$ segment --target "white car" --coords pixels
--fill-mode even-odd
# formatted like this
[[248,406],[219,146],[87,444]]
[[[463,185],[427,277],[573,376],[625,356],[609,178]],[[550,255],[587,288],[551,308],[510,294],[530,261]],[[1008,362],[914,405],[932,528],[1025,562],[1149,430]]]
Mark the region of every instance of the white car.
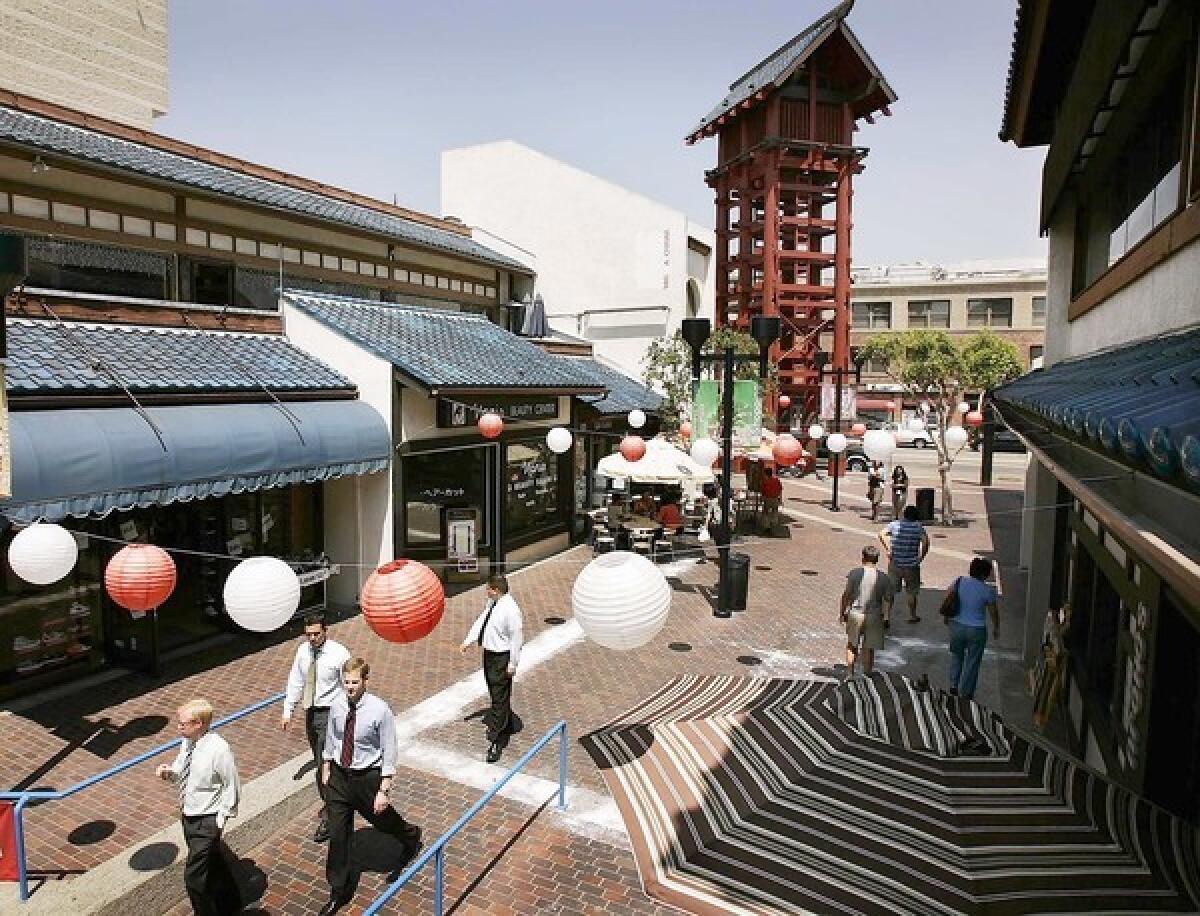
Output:
[[884,423],[881,428],[893,434],[898,447],[909,446],[919,448],[931,447],[933,443],[932,433],[927,429],[912,429],[906,424]]

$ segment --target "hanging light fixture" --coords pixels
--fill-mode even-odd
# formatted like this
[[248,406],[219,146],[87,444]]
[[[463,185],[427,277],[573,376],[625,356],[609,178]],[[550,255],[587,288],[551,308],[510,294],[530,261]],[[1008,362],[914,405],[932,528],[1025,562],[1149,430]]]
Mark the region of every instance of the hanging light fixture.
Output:
[[154,545],[142,544],[128,544],[115,554],[105,568],[104,581],[106,591],[117,605],[131,612],[141,613],[157,609],[171,596],[177,584],[177,569],[173,558],[164,550]]
[[295,613],[299,606],[301,591],[300,582],[293,569],[284,561],[274,557],[259,556],[243,560],[235,567],[226,580],[223,593],[226,610],[232,620],[241,628],[255,632],[270,632],[284,625]]
[[890,459],[896,447],[896,443],[892,434],[885,430],[868,430],[864,436],[863,441],[863,449],[868,458],[874,461],[885,462]]
[[857,437],[862,437],[867,431],[867,426],[860,422],[851,425],[851,434]]
[[641,429],[645,425],[647,418],[645,412],[639,409],[633,409],[628,413],[627,420],[629,426],[633,429]]
[[815,423],[810,425],[807,431],[809,438],[815,440],[822,438],[826,432],[820,423]]
[[578,575],[572,588],[571,601],[575,618],[587,637],[601,646],[616,650],[629,650],[645,645],[657,635],[666,623],[671,601],[671,588],[662,572],[647,558],[628,551],[615,551],[597,556]]
[[844,434],[840,433],[832,433],[826,441],[826,447],[828,451],[834,454],[840,454],[847,448],[848,440]]
[[500,436],[503,431],[504,425],[503,419],[499,414],[490,411],[482,414],[477,422],[477,426],[481,435],[487,439],[495,439]]
[[945,444],[948,450],[955,451],[959,450],[967,444],[969,437],[967,430],[960,425],[951,425],[946,428],[944,439]]
[[691,458],[704,468],[710,468],[717,459],[720,453],[720,446],[711,438],[703,437],[694,441],[690,451]]
[[369,627],[382,639],[395,643],[407,643],[419,640],[430,634],[442,618],[445,606],[445,594],[440,578],[427,566],[414,560],[398,559],[373,571],[364,584],[360,598],[363,615]]
[[983,424],[984,420],[982,412],[975,410],[968,412],[965,416],[965,422],[967,426],[973,427],[977,428]]
[[785,394],[781,394],[778,399],[778,405],[781,410],[787,410],[791,405],[791,397]]
[[57,524],[35,523],[19,531],[14,537],[9,547],[8,556],[9,565],[19,578],[34,585],[48,585],[59,581],[68,575],[74,568],[78,559],[78,544],[71,533]]
[[573,436],[569,429],[560,426],[550,429],[546,435],[546,442],[551,451],[557,454],[562,454],[570,449],[573,441]]
[[630,434],[625,436],[620,443],[619,449],[622,456],[631,463],[639,461],[646,454],[646,442],[639,436]]
[[778,436],[772,446],[772,455],[777,464],[784,467],[794,466],[799,460],[804,451],[801,444],[793,435],[785,433]]

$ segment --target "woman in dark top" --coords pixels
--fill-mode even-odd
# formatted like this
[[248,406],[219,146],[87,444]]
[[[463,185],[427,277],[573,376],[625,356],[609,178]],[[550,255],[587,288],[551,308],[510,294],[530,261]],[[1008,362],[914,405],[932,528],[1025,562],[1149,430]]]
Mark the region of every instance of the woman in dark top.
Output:
[[871,521],[876,520],[879,507],[882,501],[883,496],[884,476],[883,467],[880,462],[874,462],[870,469],[867,484],[867,495],[871,508]]
[[899,519],[907,502],[907,494],[909,483],[908,476],[903,466],[898,464],[893,471],[891,479],[892,493],[893,519]]

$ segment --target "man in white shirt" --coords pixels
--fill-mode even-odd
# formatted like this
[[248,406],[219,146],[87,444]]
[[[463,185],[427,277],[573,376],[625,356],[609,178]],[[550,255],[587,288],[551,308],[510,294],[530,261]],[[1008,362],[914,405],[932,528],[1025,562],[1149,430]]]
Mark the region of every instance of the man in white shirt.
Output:
[[521,610],[509,592],[506,577],[500,573],[489,577],[487,588],[487,604],[470,629],[460,647],[460,652],[464,653],[474,644],[483,649],[483,671],[491,699],[491,708],[485,716],[489,746],[486,756],[487,762],[492,763],[498,760],[512,732],[513,716],[511,705],[512,681],[516,672],[523,640],[523,626]]
[[[329,639],[323,614],[315,613],[304,617],[305,641],[298,646],[287,682],[281,722],[282,730],[288,730],[297,703],[304,710],[305,730],[316,768],[315,777],[319,795],[324,801],[326,792],[322,777],[323,754],[329,711],[335,700],[344,695],[342,683],[342,666],[350,657],[349,651],[339,643]],[[323,805],[313,840],[318,843],[326,841],[329,835],[327,812]]]
[[194,912],[200,916],[223,916],[241,911],[242,899],[228,861],[229,852],[220,838],[227,818],[236,816],[240,790],[240,782],[233,754],[226,740],[210,730],[214,710],[208,701],[195,698],[177,710],[178,729],[183,738],[179,754],[172,764],[157,766],[156,775],[177,785],[183,831],[188,850],[184,873],[184,881]]

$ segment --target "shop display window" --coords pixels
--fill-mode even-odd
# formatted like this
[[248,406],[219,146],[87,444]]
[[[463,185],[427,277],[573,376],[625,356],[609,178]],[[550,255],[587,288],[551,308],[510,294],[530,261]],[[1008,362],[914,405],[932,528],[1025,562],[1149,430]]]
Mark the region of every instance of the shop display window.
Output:
[[505,521],[505,536],[508,541],[518,540],[561,523],[558,481],[558,456],[551,451],[543,439],[511,443],[507,447],[504,487],[506,504]]
[[402,465],[405,512],[405,541],[409,547],[434,546],[446,543],[442,516],[445,508],[475,508],[480,514],[481,543],[486,545],[490,524],[489,503],[487,497],[487,450],[480,448],[467,448],[436,451],[405,456]]

